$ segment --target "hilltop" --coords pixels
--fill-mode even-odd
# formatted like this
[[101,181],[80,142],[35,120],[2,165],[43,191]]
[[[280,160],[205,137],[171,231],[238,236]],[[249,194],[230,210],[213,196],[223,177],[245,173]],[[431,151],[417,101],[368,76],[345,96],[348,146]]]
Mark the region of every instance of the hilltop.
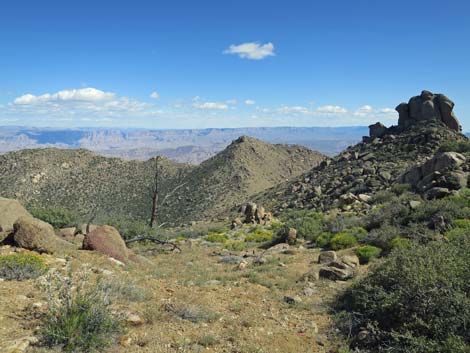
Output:
[[[132,161],[115,158],[107,158],[83,149],[75,150],[53,149],[32,149],[13,152],[0,156],[0,188],[2,196],[18,199],[30,208],[65,208],[88,218],[95,211],[99,217],[123,217],[148,219],[151,207],[151,196],[154,184],[155,166],[155,159],[144,161]],[[202,219],[213,219],[222,216],[230,208],[246,200],[255,193],[275,185],[282,181],[300,174],[320,163],[325,157],[321,154],[300,146],[272,145],[253,138],[243,137],[234,142],[222,152],[198,166],[176,163],[164,158],[159,162],[160,172],[159,187],[163,196],[179,185],[185,185],[173,197],[168,199],[168,204],[161,207],[160,221],[174,224]]]

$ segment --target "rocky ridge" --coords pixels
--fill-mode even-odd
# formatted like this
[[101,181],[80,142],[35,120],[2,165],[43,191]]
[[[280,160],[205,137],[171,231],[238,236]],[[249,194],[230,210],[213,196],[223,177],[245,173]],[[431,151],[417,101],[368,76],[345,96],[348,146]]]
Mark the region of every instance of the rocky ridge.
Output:
[[[364,138],[362,142],[350,147],[334,158],[323,162],[309,172],[294,180],[277,186],[257,196],[254,200],[278,212],[288,208],[304,208],[326,211],[336,208],[347,210],[365,211],[370,207],[368,202],[376,192],[387,189],[398,183],[409,183],[415,186],[424,176],[409,178],[403,176],[409,169],[425,163],[437,152],[442,143],[452,141],[464,141],[468,139],[461,134],[457,118],[452,112],[453,104],[445,95],[434,95],[427,91],[423,91],[422,95],[411,99],[409,105],[409,115],[402,114],[398,125],[387,128],[379,123],[370,126],[370,136]],[[434,114],[427,115],[428,101],[435,102],[444,106],[449,108],[445,120],[439,110],[433,110]],[[460,173],[457,183],[462,185],[466,180],[464,175]],[[428,185],[421,191],[427,191],[433,187]],[[396,108],[403,111],[403,104]],[[443,172],[436,169],[429,173]],[[452,122],[448,123],[449,116],[453,118]],[[425,105],[419,109],[414,106]],[[431,98],[426,101],[422,96]]]

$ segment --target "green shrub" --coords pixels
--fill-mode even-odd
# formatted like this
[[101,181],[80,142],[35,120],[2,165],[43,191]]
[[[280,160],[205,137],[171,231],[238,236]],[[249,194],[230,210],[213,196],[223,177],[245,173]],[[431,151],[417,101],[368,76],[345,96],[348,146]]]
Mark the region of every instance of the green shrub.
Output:
[[30,213],[35,217],[52,225],[56,229],[73,226],[76,226],[78,222],[78,216],[71,212],[66,210],[60,209],[53,209],[40,208],[36,209],[32,209]]
[[246,234],[245,241],[248,242],[254,242],[259,243],[271,241],[273,240],[273,232],[260,228],[255,228],[252,232],[247,235]]
[[88,277],[84,277],[77,280],[69,273],[69,277],[64,278],[56,273],[54,277],[50,277],[47,284],[48,302],[48,310],[43,320],[40,333],[43,341],[49,347],[60,347],[63,352],[95,352],[102,351],[112,343],[113,336],[122,330],[118,320],[111,314],[111,299],[110,295],[111,287],[100,281],[91,284]]
[[412,246],[412,242],[410,239],[401,237],[400,238],[399,236],[392,239],[389,244],[389,248],[393,250],[399,248],[397,249],[409,248]]
[[367,230],[362,227],[360,227],[356,226],[348,229],[346,229],[341,233],[349,234],[355,237],[358,241],[362,241],[367,235],[368,234]]
[[0,256],[0,278],[7,280],[23,280],[36,278],[44,274],[47,270],[47,266],[44,260],[40,255],[33,253],[17,253]]
[[226,235],[218,233],[209,233],[206,238],[206,239],[208,242],[217,243],[225,243],[228,239]]
[[469,234],[470,236],[470,229],[462,228],[455,228],[445,233],[446,238],[451,239],[456,239],[468,236]]
[[124,240],[132,239],[138,236],[152,236],[156,235],[157,231],[158,230],[150,228],[148,224],[142,220],[125,218],[120,218],[116,219],[108,219],[105,223],[116,228],[119,232]]
[[470,229],[470,219],[456,219],[452,221],[452,225],[457,228]]
[[330,241],[333,237],[333,234],[329,232],[323,232],[317,237],[315,243],[317,247],[323,248],[327,246],[330,242]]
[[438,151],[441,152],[456,152],[463,153],[470,152],[470,141],[448,141],[441,144]]
[[[413,244],[409,247],[395,249],[383,264],[378,267],[368,276],[356,283],[337,299],[336,308],[348,314],[350,318],[348,328],[342,332],[346,335],[352,335],[351,346],[369,352],[432,353],[436,352],[457,353],[469,352],[470,332],[467,325],[470,320],[470,270],[470,238],[463,238],[447,242],[431,242],[426,245]],[[361,340],[357,338],[361,331]]]
[[297,237],[302,238],[313,241],[317,238],[317,236],[323,232],[324,227],[325,219],[322,213],[305,210],[291,210],[281,217],[284,221],[287,228],[295,228],[297,231]]
[[336,250],[344,249],[349,248],[354,246],[358,244],[356,237],[350,234],[344,233],[340,233],[338,234],[337,234],[331,239],[330,244],[331,249]]
[[240,241],[230,240],[225,243],[225,248],[232,251],[241,251],[245,250],[246,246],[244,242]]
[[367,263],[372,259],[379,257],[382,251],[383,250],[379,248],[371,245],[363,245],[356,249],[355,252],[359,259],[361,264],[363,264]]

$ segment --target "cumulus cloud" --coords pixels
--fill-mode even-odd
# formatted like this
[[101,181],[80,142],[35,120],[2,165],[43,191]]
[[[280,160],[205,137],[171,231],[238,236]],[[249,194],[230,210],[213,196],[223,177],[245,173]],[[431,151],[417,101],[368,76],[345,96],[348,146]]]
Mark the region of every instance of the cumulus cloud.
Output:
[[227,102],[225,103],[232,105],[238,104],[236,103],[238,102],[237,99],[229,99],[225,101]]
[[341,114],[346,113],[349,111],[347,109],[340,106],[328,105],[324,106],[322,106],[317,108],[317,112],[321,113],[330,114]]
[[160,97],[159,93],[155,91],[154,91],[150,94],[150,98],[155,99],[159,99]]
[[232,45],[222,53],[227,54],[232,54],[237,55],[242,58],[253,60],[261,60],[267,57],[271,56],[275,56],[273,43],[270,42],[265,44],[262,44],[258,42],[249,42],[236,45]]
[[254,101],[254,100],[248,99],[243,102],[247,105],[253,105],[257,103]]
[[90,87],[91,88],[86,88],[67,90],[62,90],[55,93],[46,93],[42,95],[38,96],[29,93],[21,96],[17,98],[13,101],[13,104],[24,105],[52,102],[98,102],[103,101],[110,100],[115,98],[115,94],[110,92],[106,92]]
[[205,102],[203,103],[197,103],[193,104],[193,107],[200,109],[215,110],[226,110],[228,109],[228,105],[224,103],[214,102]]

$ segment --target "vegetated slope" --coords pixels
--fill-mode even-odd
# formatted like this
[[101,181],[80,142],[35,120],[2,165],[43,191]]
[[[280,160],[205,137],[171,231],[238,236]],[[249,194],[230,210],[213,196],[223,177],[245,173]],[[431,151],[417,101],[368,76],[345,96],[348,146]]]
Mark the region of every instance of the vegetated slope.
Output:
[[312,151],[307,148],[299,146],[273,145],[248,136],[243,136],[233,142],[223,151],[192,170],[185,178],[186,184],[184,189],[181,189],[171,204],[170,209],[179,209],[186,220],[211,219],[227,215],[227,210],[247,201],[253,195],[288,179],[299,175],[319,163],[326,158],[322,153]]
[[[114,217],[135,217],[147,220],[150,216],[152,188],[154,184],[155,160],[141,161],[129,161],[117,158],[105,158],[87,150],[33,149],[10,153],[0,156],[0,196],[16,198],[29,207],[64,208],[78,213],[86,217],[95,212],[99,218]],[[225,150],[197,167],[162,159],[159,186],[161,199],[178,185],[184,185],[160,207],[159,221],[174,224],[196,220],[222,217],[227,209],[242,201],[246,201],[252,195],[289,178],[296,176],[318,164],[325,156],[303,147],[279,145],[272,145],[252,138],[242,137]]]
[[[361,202],[378,191],[390,188],[405,171],[413,165],[420,163],[434,154],[443,142],[466,140],[465,136],[436,121],[427,121],[415,124],[403,130],[396,127],[389,128],[386,134],[381,137],[370,138],[349,148],[334,158],[314,168],[307,173],[291,181],[278,185],[255,197],[256,201],[278,211],[288,208],[304,208],[321,210],[325,211],[338,206],[347,211],[354,209],[359,210],[368,208],[367,202]],[[362,195],[357,201],[350,193],[356,196]]]
[[[96,212],[97,216],[102,217],[113,215],[149,218],[155,163],[153,159],[145,162],[137,161],[129,161],[117,158],[106,158],[86,150],[65,150],[52,148],[24,150],[10,153],[0,156],[0,192],[2,196],[19,199],[27,207],[63,208],[74,211],[85,217],[89,217]],[[186,171],[189,167],[163,159],[160,165],[168,177],[162,180],[161,186],[162,190],[170,189],[173,183],[177,183],[176,176],[180,175],[181,171]]]

